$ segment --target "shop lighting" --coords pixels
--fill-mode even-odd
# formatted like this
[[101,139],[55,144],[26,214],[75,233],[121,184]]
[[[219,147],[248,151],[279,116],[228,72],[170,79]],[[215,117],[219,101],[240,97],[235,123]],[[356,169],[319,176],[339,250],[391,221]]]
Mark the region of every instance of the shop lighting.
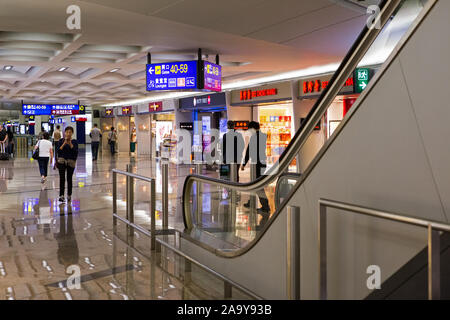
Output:
[[9,70],[13,69],[13,66],[9,65],[7,66],[5,66],[4,69],[8,71]]
[[121,69],[119,68],[115,68],[110,71],[111,73],[116,72]]
[[68,67],[61,67],[61,68],[57,70],[60,72],[62,72],[68,69]]

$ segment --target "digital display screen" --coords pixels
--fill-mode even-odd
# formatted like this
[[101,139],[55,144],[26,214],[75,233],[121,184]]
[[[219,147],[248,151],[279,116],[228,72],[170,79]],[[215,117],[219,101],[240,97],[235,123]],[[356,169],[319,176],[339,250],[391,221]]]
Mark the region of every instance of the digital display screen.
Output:
[[32,115],[68,115],[79,114],[79,105],[59,105],[37,104],[22,104],[22,114],[31,116]]
[[219,93],[222,89],[222,67],[219,65],[211,63],[207,61],[204,61],[204,89],[214,91],[219,91]]
[[197,89],[198,71],[197,61],[186,61],[184,62],[161,63],[155,64],[148,64],[146,67],[146,78],[147,80],[146,87],[148,91],[163,90]]

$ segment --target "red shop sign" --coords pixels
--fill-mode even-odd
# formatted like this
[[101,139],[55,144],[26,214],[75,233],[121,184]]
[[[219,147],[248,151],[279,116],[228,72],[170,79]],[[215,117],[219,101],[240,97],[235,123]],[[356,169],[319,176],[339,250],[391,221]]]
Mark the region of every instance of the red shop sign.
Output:
[[163,110],[163,105],[162,101],[158,101],[160,102],[149,103],[149,112],[158,112]]
[[122,115],[131,115],[132,113],[132,106],[128,106],[126,107],[122,107]]
[[277,95],[278,91],[276,88],[270,88],[272,89],[254,90],[249,89],[247,90],[241,90],[240,93],[240,100],[250,100],[254,98],[268,96]]
[[[319,79],[316,80],[306,81],[303,82],[303,94],[318,93],[322,92],[328,85],[330,81],[323,81]],[[344,87],[348,87],[353,86],[353,77],[349,77],[351,78],[348,78],[344,86]]]

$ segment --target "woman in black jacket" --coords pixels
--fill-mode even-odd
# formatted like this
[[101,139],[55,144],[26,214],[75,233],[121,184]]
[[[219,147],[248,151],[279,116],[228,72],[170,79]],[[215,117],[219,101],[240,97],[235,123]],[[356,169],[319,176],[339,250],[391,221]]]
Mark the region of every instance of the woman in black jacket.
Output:
[[64,197],[65,191],[65,187],[66,173],[67,171],[67,183],[68,187],[67,193],[67,201],[70,202],[72,194],[72,179],[75,168],[78,155],[78,144],[76,140],[71,138],[74,132],[73,127],[69,126],[65,128],[64,137],[57,142],[56,151],[56,165],[59,171],[60,179],[60,191],[59,202],[64,203],[66,200]]

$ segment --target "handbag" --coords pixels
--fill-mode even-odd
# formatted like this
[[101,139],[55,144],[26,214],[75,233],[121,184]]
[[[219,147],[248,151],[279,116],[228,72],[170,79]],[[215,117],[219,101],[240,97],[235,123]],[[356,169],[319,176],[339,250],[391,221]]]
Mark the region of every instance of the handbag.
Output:
[[38,146],[37,147],[34,151],[32,155],[32,157],[34,160],[38,160],[39,158],[39,146],[40,142],[38,142]]

